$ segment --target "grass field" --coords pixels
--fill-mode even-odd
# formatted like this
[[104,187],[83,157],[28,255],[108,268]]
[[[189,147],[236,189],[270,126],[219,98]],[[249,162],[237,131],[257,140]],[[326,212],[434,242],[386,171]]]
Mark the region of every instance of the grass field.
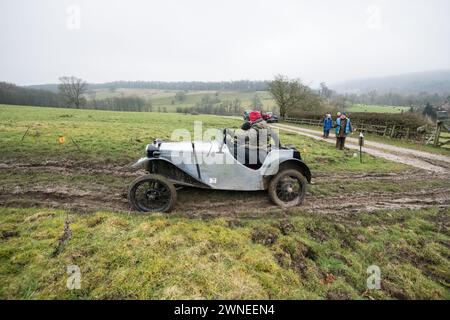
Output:
[[399,113],[408,111],[410,109],[409,107],[401,106],[395,106],[375,105],[355,104],[345,110],[348,112],[360,112],[381,113]]
[[[449,211],[434,198],[440,193],[446,194],[448,177],[412,170],[407,166],[368,156],[362,165],[351,151],[339,152],[327,143],[294,134],[281,134],[282,143],[296,145],[313,173],[313,185],[309,186],[306,203],[302,206],[284,211],[270,203],[265,192],[230,192],[189,189],[179,191],[178,205],[171,214],[143,215],[130,211],[124,195],[130,182],[143,172],[129,172],[127,165],[143,155],[145,145],[155,138],[169,139],[173,128],[193,129],[193,121],[202,121],[204,128],[238,127],[241,121],[231,118],[163,113],[137,113],[26,107],[1,105],[0,111],[0,298],[13,299],[147,298],[154,299],[197,298],[314,299],[449,299],[450,252]],[[382,278],[380,291],[366,288],[367,268],[372,265],[380,266]],[[78,265],[81,272],[81,290],[67,290],[67,265]],[[64,145],[57,142],[60,136],[66,137]]]
[[[193,132],[193,121],[202,121],[204,130],[211,128],[216,128],[220,130],[224,128],[238,128],[242,121],[232,118],[209,115],[188,115],[172,113],[143,113],[44,108],[40,108],[0,105],[0,134],[1,140],[0,145],[3,151],[0,157],[0,161],[15,159],[26,160],[31,154],[34,162],[45,161],[87,161],[96,163],[109,162],[116,164],[125,164],[142,156],[146,145],[156,139],[170,140],[171,134],[174,129],[183,128]],[[332,148],[326,147],[320,142],[288,133],[281,133],[286,144],[294,144],[303,152],[305,159],[314,169],[326,171],[345,170],[364,172],[368,170],[398,170],[405,167],[394,163],[373,158],[362,164],[350,154],[340,153]],[[60,144],[58,140],[59,136],[65,136],[66,144]]]
[[[175,94],[179,91],[175,90],[141,89],[134,89],[120,88],[113,91],[103,89],[94,91],[87,94],[87,99],[101,99],[113,97],[128,96],[136,96],[141,97],[151,102],[155,112],[164,108],[169,112],[175,112],[177,107],[185,108],[194,106],[198,102],[206,95],[214,96],[217,92],[219,98],[223,101],[230,100],[239,99],[244,109],[249,108],[255,95],[258,95],[263,105],[263,109],[271,111],[275,110],[276,104],[268,91],[247,92],[235,91],[190,91],[186,92],[186,100],[182,102],[178,102],[174,100]],[[410,107],[399,106],[375,105],[355,104],[345,110],[349,112],[393,113],[399,113],[408,111]]]
[[[219,219],[206,221],[169,218],[162,216],[142,216],[100,212],[89,215],[68,214],[72,235],[69,240],[61,244],[57,240],[62,235],[66,214],[58,210],[12,209],[0,209],[1,235],[0,262],[0,298],[44,299],[199,299],[345,299],[384,298],[449,299],[448,278],[449,263],[446,258],[448,237],[439,231],[439,221],[450,212],[420,211],[383,212],[376,215],[363,214],[354,219],[337,223],[326,216],[299,215],[283,220],[259,219],[236,222]],[[370,290],[366,288],[367,268],[375,264],[382,269],[383,290]],[[67,265],[79,265],[81,273],[81,290],[66,289],[66,269]]]
[[256,94],[261,101],[265,110],[272,110],[275,106],[275,102],[267,91],[248,92],[234,91],[187,91],[185,100],[181,102],[174,99],[175,95],[179,90],[136,89],[132,89],[120,88],[113,91],[105,90],[97,90],[86,95],[88,99],[101,99],[113,97],[128,96],[136,96],[141,97],[151,102],[153,107],[153,111],[162,111],[164,107],[169,112],[175,112],[177,107],[185,108],[192,107],[206,95],[212,97],[217,94],[219,99],[222,101],[239,99],[243,108],[247,109],[251,104],[253,98]]

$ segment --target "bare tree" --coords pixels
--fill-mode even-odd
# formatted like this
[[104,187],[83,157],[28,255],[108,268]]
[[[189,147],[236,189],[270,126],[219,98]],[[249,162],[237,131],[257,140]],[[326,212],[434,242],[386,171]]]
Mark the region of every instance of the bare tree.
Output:
[[328,87],[325,82],[321,82],[320,84],[320,88],[319,93],[321,97],[326,99],[328,100],[332,97],[333,93],[334,92],[330,89]]
[[82,95],[86,92],[87,88],[87,83],[81,79],[73,76],[68,77],[59,77],[60,83],[58,87],[59,91],[67,100],[70,105],[75,105],[76,108],[78,108],[86,102]]
[[312,93],[310,89],[306,86],[302,84],[300,80],[296,79],[290,79],[282,75],[277,75],[273,81],[269,83],[269,91],[278,105],[281,117],[285,118],[286,114],[293,109],[302,105],[302,102],[310,104],[311,97]]

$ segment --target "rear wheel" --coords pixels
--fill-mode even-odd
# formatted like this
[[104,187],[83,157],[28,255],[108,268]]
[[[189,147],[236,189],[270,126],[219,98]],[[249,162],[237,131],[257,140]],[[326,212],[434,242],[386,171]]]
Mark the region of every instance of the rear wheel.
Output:
[[175,187],[169,180],[164,177],[159,175],[149,174],[134,180],[129,189],[128,196],[129,201],[133,208],[142,212],[168,212],[172,210],[176,202],[177,195]]
[[268,192],[271,199],[274,203],[281,207],[286,208],[296,206],[302,203],[306,192],[307,179],[298,171],[294,169],[287,169],[277,173],[272,179],[269,184]]

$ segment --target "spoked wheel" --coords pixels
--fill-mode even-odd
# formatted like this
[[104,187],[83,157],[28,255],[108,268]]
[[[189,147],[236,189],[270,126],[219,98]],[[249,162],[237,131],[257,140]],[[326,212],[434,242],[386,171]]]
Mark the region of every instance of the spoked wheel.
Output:
[[307,183],[306,179],[299,171],[292,169],[288,169],[279,172],[270,182],[268,191],[271,199],[274,203],[284,208],[292,207],[301,204],[304,198],[306,191],[306,187]]
[[175,204],[177,194],[174,185],[164,177],[159,175],[149,174],[150,175],[143,176],[135,180],[131,185],[128,194],[128,198],[134,209],[143,212],[168,212],[172,210]]

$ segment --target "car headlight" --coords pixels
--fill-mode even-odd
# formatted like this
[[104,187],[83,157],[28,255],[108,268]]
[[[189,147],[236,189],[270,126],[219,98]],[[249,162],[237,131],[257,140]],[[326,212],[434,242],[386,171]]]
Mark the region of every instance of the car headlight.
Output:
[[155,157],[159,157],[160,153],[159,148],[157,146],[150,144],[146,146],[146,149],[147,157],[151,158]]

